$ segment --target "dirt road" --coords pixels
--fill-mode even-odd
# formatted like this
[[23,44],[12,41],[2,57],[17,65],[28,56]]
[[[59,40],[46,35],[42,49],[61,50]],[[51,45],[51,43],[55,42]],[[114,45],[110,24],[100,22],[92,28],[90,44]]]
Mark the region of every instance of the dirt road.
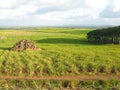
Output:
[[82,80],[80,81],[87,80],[106,80],[115,79],[120,80],[120,76],[116,76],[104,75],[106,76],[102,75],[91,75],[93,76],[86,75],[83,75],[79,76],[49,76],[35,77],[26,77],[20,76],[22,77],[18,76],[0,76],[0,80],[4,80],[2,79],[9,80]]

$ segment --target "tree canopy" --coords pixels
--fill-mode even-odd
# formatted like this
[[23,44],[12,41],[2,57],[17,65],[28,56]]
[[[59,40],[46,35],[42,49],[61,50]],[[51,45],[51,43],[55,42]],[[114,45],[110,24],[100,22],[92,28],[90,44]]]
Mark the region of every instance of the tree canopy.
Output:
[[98,30],[91,31],[88,33],[87,34],[88,41],[97,43],[102,44],[120,44],[120,26],[116,27],[106,28],[100,29],[96,29]]

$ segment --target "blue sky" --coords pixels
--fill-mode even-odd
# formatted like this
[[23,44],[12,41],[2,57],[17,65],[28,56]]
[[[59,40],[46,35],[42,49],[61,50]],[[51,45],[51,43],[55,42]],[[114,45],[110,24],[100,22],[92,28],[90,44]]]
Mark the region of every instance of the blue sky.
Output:
[[0,0],[0,26],[53,26],[70,25],[119,25],[120,23],[120,0]]

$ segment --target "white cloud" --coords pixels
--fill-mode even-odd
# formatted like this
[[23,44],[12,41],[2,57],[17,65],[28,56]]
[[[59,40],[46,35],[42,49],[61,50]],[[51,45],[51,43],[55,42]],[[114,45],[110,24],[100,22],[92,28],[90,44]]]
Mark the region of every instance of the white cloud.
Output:
[[16,4],[16,0],[0,0],[0,7],[3,8],[11,8],[12,6]]
[[[117,24],[120,23],[119,21],[114,18],[120,18],[120,0],[0,0],[0,24],[3,20],[4,21],[8,23],[19,21],[19,24],[24,22],[24,24],[29,25],[32,23],[36,25],[38,24],[41,25],[46,24],[44,25],[57,24],[55,23],[62,24],[68,23],[73,24],[73,23],[80,24],[96,24],[96,22],[100,24],[102,24],[108,22],[112,16],[111,22],[113,21],[115,24],[115,20]],[[41,21],[43,22],[45,23],[41,23]],[[107,19],[107,20],[105,19],[106,17]],[[14,22],[13,24],[15,24]],[[89,22],[86,22],[87,21]]]
[[70,0],[40,0],[37,2],[44,4],[48,4],[56,6],[60,6],[65,4],[65,3],[69,1]]
[[[109,19],[114,18],[116,20],[115,18],[120,18],[120,0],[111,0],[111,2],[109,2],[105,9],[100,13],[100,16],[104,18],[109,18]],[[114,19],[112,19],[112,20],[113,20]]]
[[70,19],[75,17],[79,17],[87,15],[91,14],[90,13],[89,11],[85,11],[84,9],[80,8],[76,9],[75,9],[64,11],[57,11],[53,12],[40,15],[33,15],[36,17],[40,19],[44,19],[45,21],[45,19],[53,21],[58,20],[56,21],[60,20],[59,21],[66,19]]
[[27,0],[0,0],[0,8],[11,8],[15,7],[20,4],[26,3]]
[[86,2],[86,6],[92,8],[101,10],[107,5],[108,1],[109,0],[85,0]]
[[120,11],[120,0],[114,0],[113,3],[114,3],[113,6],[113,11],[115,12]]

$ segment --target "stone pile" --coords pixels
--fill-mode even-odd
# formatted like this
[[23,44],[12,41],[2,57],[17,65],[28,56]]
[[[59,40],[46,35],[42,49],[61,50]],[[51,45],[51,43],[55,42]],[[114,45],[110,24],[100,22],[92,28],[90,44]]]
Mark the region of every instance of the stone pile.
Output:
[[11,49],[12,50],[17,51],[28,50],[26,49],[35,50],[42,50],[40,48],[35,45],[32,41],[26,40],[22,40],[20,41],[14,45]]

